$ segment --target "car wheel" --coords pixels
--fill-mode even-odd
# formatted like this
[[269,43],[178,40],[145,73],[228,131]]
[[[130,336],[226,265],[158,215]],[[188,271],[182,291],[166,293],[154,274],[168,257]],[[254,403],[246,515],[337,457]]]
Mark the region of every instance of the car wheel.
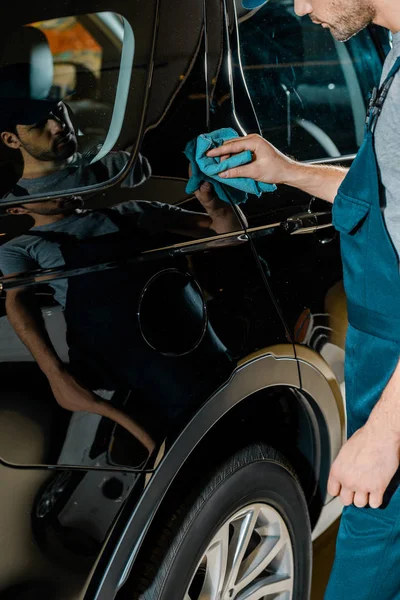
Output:
[[162,530],[151,539],[135,566],[129,583],[122,591],[122,597],[131,600],[242,600],[303,600],[309,597],[311,570],[311,532],[306,501],[297,477],[283,456],[267,445],[255,444],[236,452],[219,468],[209,475],[206,482],[175,512]]

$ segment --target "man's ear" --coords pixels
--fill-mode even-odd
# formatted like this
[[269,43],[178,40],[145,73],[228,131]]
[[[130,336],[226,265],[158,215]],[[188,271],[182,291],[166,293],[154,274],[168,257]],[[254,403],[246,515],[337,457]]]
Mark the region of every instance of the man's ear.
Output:
[[17,135],[16,134],[11,132],[3,131],[0,135],[2,142],[8,147],[14,149],[19,149],[21,145],[21,143]]
[[11,207],[6,209],[6,213],[12,215],[16,215],[29,214],[29,210],[21,206],[14,206],[16,207]]

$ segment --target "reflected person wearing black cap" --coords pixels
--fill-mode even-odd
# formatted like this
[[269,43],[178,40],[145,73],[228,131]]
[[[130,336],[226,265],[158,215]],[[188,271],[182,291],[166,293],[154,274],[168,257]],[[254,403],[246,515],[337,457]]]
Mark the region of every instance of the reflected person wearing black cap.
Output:
[[[78,151],[77,137],[69,112],[58,91],[53,86],[53,58],[45,35],[34,27],[22,27],[12,33],[13,44],[6,43],[0,59],[0,138],[5,146],[13,150],[20,150],[23,162],[22,177],[14,187],[6,192],[5,198],[10,199],[27,195],[51,193],[92,185],[108,180],[120,173],[131,157],[128,152],[111,152],[100,161],[93,163],[84,159]],[[133,187],[143,182],[150,174],[150,168],[146,159],[139,155],[135,165],[122,184],[126,187]]]

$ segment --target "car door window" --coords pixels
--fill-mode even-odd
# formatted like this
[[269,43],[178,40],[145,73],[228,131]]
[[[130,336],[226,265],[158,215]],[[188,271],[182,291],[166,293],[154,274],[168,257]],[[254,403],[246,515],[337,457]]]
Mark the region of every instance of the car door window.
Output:
[[[259,121],[263,136],[284,152],[292,155],[301,160],[332,158],[355,153],[362,142],[368,90],[379,81],[381,63],[374,44],[368,32],[364,31],[345,44],[336,41],[327,29],[312,23],[310,19],[297,17],[292,0],[272,0],[252,15],[246,14],[239,19],[240,56],[245,78]],[[240,69],[239,60],[235,60],[236,69]]]
[[90,144],[101,143],[106,139],[111,121],[115,93],[114,91],[120,66],[120,56],[122,48],[121,36],[118,36],[118,30],[124,27],[122,17],[114,13],[104,13],[66,17],[38,22],[33,25],[44,33],[47,39],[53,56],[54,68],[53,86],[68,103],[75,116],[80,129],[81,145],[85,145],[83,150],[90,148]]
[[[115,177],[127,166],[130,156],[118,146],[123,136],[122,125],[128,99],[132,64],[135,58],[135,36],[128,20],[115,12],[98,12],[34,21],[17,26],[5,35],[0,45],[0,174],[0,196],[11,202],[16,198],[38,196],[83,189]],[[50,161],[54,161],[54,168],[49,170]],[[139,77],[135,77],[135,85],[139,85]]]
[[[203,24],[204,15],[202,4],[191,6],[182,4],[182,11],[179,17],[179,23],[185,23],[178,46],[170,40],[169,14],[161,19],[155,56],[155,63],[146,118],[145,129],[140,151],[150,164],[151,175],[144,185],[132,190],[118,190],[119,198],[145,200],[148,206],[151,201],[161,203],[163,207],[157,204],[159,210],[149,210],[167,217],[163,222],[156,218],[161,226],[153,229],[149,245],[153,247],[167,246],[177,243],[239,232],[243,230],[243,221],[229,204],[217,198],[212,191],[200,195],[186,192],[189,175],[189,161],[184,152],[187,144],[210,129],[210,88],[221,61],[220,34],[221,15],[214,19],[212,31],[208,30],[207,46]],[[230,103],[221,97],[220,102],[227,112],[231,111]],[[211,223],[211,212],[222,216]],[[115,203],[115,190],[111,190],[108,196]],[[197,218],[200,227],[192,226]],[[237,242],[232,235],[232,246]],[[174,214],[177,218],[174,228]],[[205,59],[206,55],[208,60],[206,68]]]

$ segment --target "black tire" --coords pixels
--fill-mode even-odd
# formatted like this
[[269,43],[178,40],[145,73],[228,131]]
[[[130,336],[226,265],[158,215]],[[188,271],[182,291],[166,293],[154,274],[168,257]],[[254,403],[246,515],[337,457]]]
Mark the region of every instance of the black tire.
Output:
[[158,528],[159,534],[154,538],[154,533],[135,565],[128,582],[121,591],[121,598],[128,600],[182,600],[205,550],[219,528],[240,509],[254,503],[263,503],[273,507],[282,518],[288,530],[292,544],[294,583],[293,600],[308,600],[310,592],[312,554],[310,522],[305,498],[296,475],[283,456],[273,449],[263,444],[255,444],[237,452],[209,476],[206,481],[173,515],[163,528]]

